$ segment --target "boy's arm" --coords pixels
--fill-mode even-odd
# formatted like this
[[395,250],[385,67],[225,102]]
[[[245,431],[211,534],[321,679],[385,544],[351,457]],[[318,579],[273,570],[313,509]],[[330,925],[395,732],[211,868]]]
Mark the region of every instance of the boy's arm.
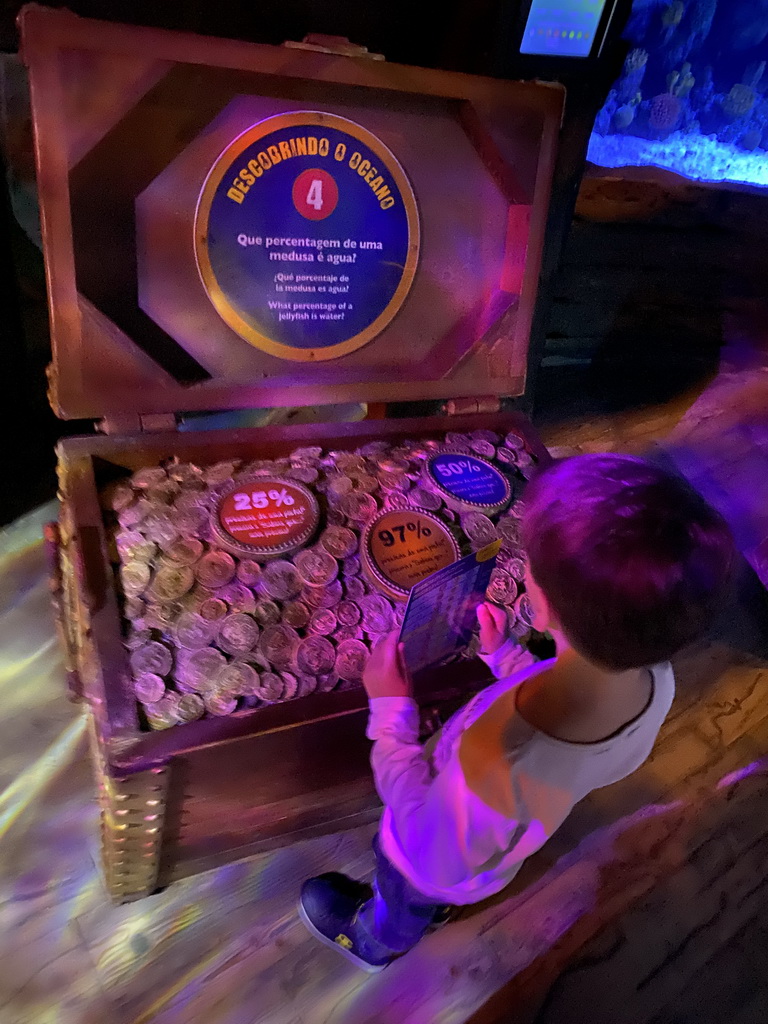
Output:
[[419,715],[418,706],[413,698],[398,696],[374,698],[370,699],[370,715],[366,734],[374,743],[371,754],[371,762],[377,791],[384,805],[399,811],[422,804],[432,782],[430,767],[419,739]]
[[[370,716],[366,735],[374,742],[371,760],[377,790],[384,804],[390,807],[418,803],[432,783],[430,768],[419,740],[419,710],[411,692],[411,683],[395,633],[391,633],[373,652],[366,668],[364,683],[370,699]],[[508,621],[506,611],[485,601],[477,610],[480,629],[481,656],[497,678],[502,678],[532,662],[534,658],[511,637],[507,637]]]
[[502,679],[532,664],[536,659],[526,649],[521,646],[513,635],[509,635],[509,621],[505,610],[489,602],[485,602],[477,607],[477,612],[480,629],[480,649],[479,656],[488,666],[496,679]]
[[419,708],[412,696],[411,682],[404,665],[396,633],[391,633],[374,649],[365,671],[364,684],[370,701],[370,715],[366,734],[374,743],[371,759],[376,786],[383,803],[390,807],[401,802],[409,793],[412,797],[428,788],[431,781],[431,774],[422,746],[419,742]]
[[488,666],[496,679],[503,679],[534,663],[536,659],[527,649],[520,645],[515,637],[509,637],[499,649],[491,653],[481,650],[478,655]]
[[398,655],[397,638],[393,634],[373,652],[364,680],[370,699],[371,712],[366,735],[374,741],[371,760],[376,788],[393,819],[399,842],[414,867],[437,885],[449,887],[463,883],[470,871],[468,857],[482,863],[496,852],[497,834],[477,817],[480,801],[466,799],[445,772],[433,778],[423,747],[418,741],[419,725],[418,705],[410,695],[410,682]]
[[377,791],[386,807],[397,807],[410,802],[422,800],[432,780],[424,749],[419,740],[419,707],[413,697],[411,679],[402,658],[402,648],[398,646],[396,633],[391,633],[374,649],[362,678],[369,696],[371,711],[366,734],[374,743],[371,759]]

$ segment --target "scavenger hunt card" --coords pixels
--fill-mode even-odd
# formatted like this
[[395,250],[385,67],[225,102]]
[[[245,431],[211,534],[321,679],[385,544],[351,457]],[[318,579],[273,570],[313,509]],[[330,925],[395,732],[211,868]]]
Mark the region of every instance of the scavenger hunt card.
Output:
[[483,601],[500,546],[500,540],[435,572],[411,588],[399,640],[405,647],[405,661],[409,670],[414,674],[461,651],[468,645],[477,621],[476,606]]

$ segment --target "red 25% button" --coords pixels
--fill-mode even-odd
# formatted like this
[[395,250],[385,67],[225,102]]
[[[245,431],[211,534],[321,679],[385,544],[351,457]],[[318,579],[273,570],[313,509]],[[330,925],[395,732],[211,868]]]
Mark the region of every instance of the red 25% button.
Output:
[[308,489],[296,483],[275,478],[252,478],[234,482],[219,499],[213,525],[218,538],[229,548],[256,558],[282,554],[307,542],[317,528],[319,517],[317,501]]

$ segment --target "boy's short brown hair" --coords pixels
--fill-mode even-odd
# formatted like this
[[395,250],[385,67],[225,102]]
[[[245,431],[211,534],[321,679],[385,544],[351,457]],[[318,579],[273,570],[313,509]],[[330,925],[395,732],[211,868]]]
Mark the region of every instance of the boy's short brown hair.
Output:
[[623,670],[649,665],[665,660],[702,633],[724,594],[734,562],[733,540],[726,522],[686,481],[640,458],[611,454],[581,455],[555,463],[540,474],[526,490],[522,532],[533,578],[544,593],[567,638],[582,655],[612,670]]

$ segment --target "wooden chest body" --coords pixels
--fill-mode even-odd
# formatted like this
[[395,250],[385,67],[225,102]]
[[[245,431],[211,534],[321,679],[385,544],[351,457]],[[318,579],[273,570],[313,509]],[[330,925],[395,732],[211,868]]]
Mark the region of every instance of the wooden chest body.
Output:
[[[319,694],[219,719],[208,719],[158,733],[140,730],[109,561],[97,489],[106,471],[115,465],[130,471],[172,454],[206,463],[225,457],[284,454],[299,444],[318,443],[345,451],[375,438],[433,437],[457,426],[457,419],[422,419],[265,428],[181,435],[174,433],[120,437],[74,438],[60,445],[61,514],[59,522],[63,626],[78,687],[92,711],[94,750],[102,797],[105,865],[111,890],[116,898],[138,897],[177,878],[286,842],[361,824],[380,813],[369,766],[370,745],[365,738],[367,703],[362,689]],[[427,732],[488,679],[482,662],[470,662],[434,670],[417,679],[417,693]],[[525,418],[517,413],[461,416],[462,428],[518,429],[541,458],[546,458]],[[155,800],[163,814],[155,819]]]

